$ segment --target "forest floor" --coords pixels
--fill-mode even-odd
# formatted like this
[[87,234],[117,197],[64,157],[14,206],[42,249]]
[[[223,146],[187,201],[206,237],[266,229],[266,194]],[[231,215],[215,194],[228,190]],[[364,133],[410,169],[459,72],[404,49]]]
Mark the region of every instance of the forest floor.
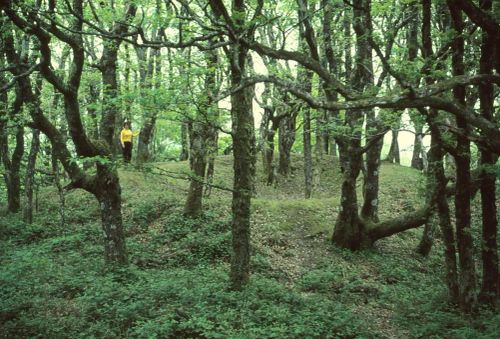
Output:
[[[93,197],[80,190],[66,195],[65,223],[61,224],[58,195],[52,187],[44,187],[39,194],[39,208],[33,225],[22,224],[18,216],[3,215],[0,221],[0,337],[89,338],[300,338],[499,338],[500,315],[485,311],[475,318],[464,318],[447,300],[441,242],[437,233],[434,247],[428,257],[422,257],[415,252],[422,230],[412,230],[378,241],[372,249],[358,252],[337,249],[330,241],[339,203],[340,175],[335,157],[324,157],[312,199],[304,199],[302,160],[294,156],[291,175],[268,187],[259,173],[255,196],[252,202],[252,274],[250,283],[243,293],[227,290],[230,253],[230,220],[231,192],[214,188],[204,202],[204,215],[197,219],[187,219],[181,215],[188,184],[183,178],[187,170],[187,162],[155,163],[147,170],[129,166],[120,167],[123,201],[123,215],[130,263],[128,267],[105,267],[102,257],[102,240],[98,207]],[[401,215],[418,207],[422,202],[424,179],[420,172],[402,166],[383,164],[381,171],[380,214],[382,219]],[[217,157],[214,185],[230,188],[232,183],[232,157]],[[478,240],[479,221],[474,213],[475,236]]]

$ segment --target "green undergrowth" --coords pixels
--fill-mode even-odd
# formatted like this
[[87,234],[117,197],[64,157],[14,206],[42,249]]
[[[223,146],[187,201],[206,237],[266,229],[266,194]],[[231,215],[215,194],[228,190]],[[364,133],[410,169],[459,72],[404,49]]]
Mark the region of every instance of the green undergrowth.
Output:
[[[0,338],[391,338],[498,338],[499,314],[483,311],[476,318],[465,318],[447,303],[442,246],[438,238],[429,257],[423,258],[415,253],[422,230],[411,230],[377,242],[373,249],[357,252],[342,250],[331,245],[330,239],[338,209],[341,176],[332,159],[326,158],[320,186],[309,200],[302,199],[303,185],[300,159],[294,158],[293,175],[269,187],[259,179],[252,205],[251,250],[252,277],[247,288],[240,292],[227,290],[231,253],[231,192],[214,188],[206,201],[203,215],[193,220],[182,215],[187,182],[175,176],[159,175],[130,166],[120,170],[124,227],[130,264],[126,267],[108,267],[103,262],[103,242],[97,201],[89,194],[78,190],[67,194],[63,225],[58,195],[51,187],[40,191],[40,208],[32,225],[23,224],[18,216],[7,215],[0,218]],[[422,203],[423,178],[420,172],[394,165],[384,164],[381,171],[381,216],[387,218],[409,212]],[[232,176],[231,157],[219,157],[217,161],[214,182],[223,187],[230,187]],[[187,163],[155,164],[174,173],[186,172]]]

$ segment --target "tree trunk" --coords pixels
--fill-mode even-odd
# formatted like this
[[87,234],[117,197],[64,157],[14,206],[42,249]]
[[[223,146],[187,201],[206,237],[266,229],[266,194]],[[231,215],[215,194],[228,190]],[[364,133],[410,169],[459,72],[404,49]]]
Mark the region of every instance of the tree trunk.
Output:
[[[375,223],[379,221],[378,214],[379,196],[379,177],[381,152],[383,144],[383,138],[379,138],[366,152],[366,156],[363,189],[363,194],[364,202],[361,211],[362,218]],[[355,27],[356,33],[361,45],[365,46],[363,51],[356,50],[361,54],[357,56],[362,63],[362,69],[359,69],[362,73],[359,85],[367,89],[374,87],[373,65],[370,44],[366,42],[366,38],[363,34],[371,34],[364,31],[371,27],[370,19],[371,1],[366,1],[363,5],[366,12],[361,20],[365,21],[365,27],[361,27],[359,20]],[[365,134],[366,136],[366,143],[371,143],[378,138],[383,128],[376,118],[374,109],[365,110],[366,124]]]
[[[380,159],[383,143],[383,137],[380,140],[376,142],[367,150],[366,155],[365,169],[363,187],[363,194],[364,202],[361,211],[362,218],[375,222],[379,222],[378,211],[379,200],[378,202],[379,188]],[[379,130],[379,126],[376,122],[375,113],[372,109],[366,113],[366,134],[367,136]],[[379,136],[375,134],[370,137],[367,137],[367,143],[371,142],[373,138],[377,138]]]
[[[8,201],[8,211],[11,213],[17,213],[20,209],[20,193],[21,189],[20,172],[21,161],[24,153],[24,127],[18,126],[16,128],[16,132],[15,136],[16,144],[11,160],[9,160],[8,148],[7,144],[3,145],[2,158],[4,163],[5,171],[4,175],[7,187]],[[8,142],[8,138],[4,139]]]
[[[2,160],[4,167],[4,179],[6,184],[7,190],[8,211],[11,213],[17,213],[20,209],[20,192],[21,188],[20,175],[20,169],[22,157],[24,153],[24,129],[18,117],[24,102],[20,88],[16,86],[16,96],[9,114],[11,123],[15,124],[15,147],[11,157],[9,153],[9,140],[7,130],[7,113],[1,123],[3,124],[2,129],[0,132],[0,157]],[[6,108],[8,107],[6,103]]]
[[[371,246],[371,242],[366,239],[364,227],[358,215],[358,207],[356,189],[356,180],[360,172],[362,163],[361,155],[351,151],[355,146],[339,143],[339,153],[345,155],[341,157],[343,172],[343,179],[341,191],[340,211],[337,218],[333,235],[333,241],[337,246],[354,250],[365,248]],[[362,114],[350,111],[348,115],[353,117],[356,113],[358,120]],[[352,143],[359,143],[359,140],[353,140]]]
[[[347,136],[338,141],[343,180],[341,194],[340,211],[337,218],[333,235],[333,241],[337,246],[354,250],[360,249],[372,245],[367,241],[363,224],[359,216],[356,189],[356,180],[362,168],[361,141],[361,132],[363,111],[358,109],[353,109],[346,112],[345,117],[346,124],[350,129]],[[367,11],[370,11],[370,0],[355,0],[353,4],[353,24],[356,35],[356,44],[355,67],[352,79],[352,87],[362,92],[372,75],[367,73],[369,66],[365,63],[371,63],[371,49],[369,45],[366,28]]]
[[[480,296],[481,302],[494,308],[499,295],[499,278],[498,263],[497,240],[497,227],[496,188],[496,178],[495,174],[491,169],[498,160],[498,156],[487,150],[481,150],[480,161],[482,167],[480,176],[481,180],[480,189],[481,195],[482,217],[482,261],[483,267],[482,284]],[[493,63],[495,52],[495,44],[494,37],[484,31],[482,34],[482,40],[480,64],[480,74],[492,74]],[[494,103],[493,88],[492,84],[482,82],[479,86],[481,116],[490,121],[494,122]],[[487,12],[491,12],[492,6],[492,0],[483,0],[481,3],[481,9]],[[496,48],[500,51],[500,46]]]
[[[300,105],[300,109],[303,114],[303,141],[304,171],[305,189],[304,193],[306,199],[311,199],[313,187],[313,166],[311,138],[311,120],[310,107],[306,105]],[[310,9],[307,0],[298,0],[299,7],[298,14],[301,23],[299,27],[300,36],[299,47],[300,50],[305,50],[308,45],[313,59],[320,60],[314,38],[315,35],[314,30],[310,22],[308,14],[308,10],[314,10],[314,5]],[[297,77],[305,92],[310,94],[312,91],[312,79],[313,75],[310,71],[299,66]],[[320,121],[321,120],[318,116],[316,127],[316,148],[315,153],[322,153],[322,130],[323,126]]]
[[54,178],[54,183],[56,187],[58,193],[59,199],[59,206],[60,226],[65,228],[66,224],[66,210],[65,192],[63,187],[61,183],[61,173],[58,160],[54,152],[51,149],[51,165],[52,171]]
[[[458,280],[457,263],[454,231],[451,222],[448,201],[445,194],[441,194],[438,196],[437,205],[440,228],[442,235],[445,248],[446,279],[450,301],[453,303],[458,304],[460,297],[460,293]],[[441,161],[438,165],[437,174],[436,174],[441,182],[446,182],[446,178],[444,173],[444,169]]]
[[[457,136],[457,144],[456,148],[457,154],[455,158],[456,164],[456,178],[455,211],[460,270],[461,302],[461,308],[466,313],[470,313],[475,310],[476,298],[476,289],[475,270],[473,254],[473,244],[470,215],[471,210],[470,201],[471,196],[470,189],[471,185],[470,164],[470,143],[467,137]],[[465,68],[463,60],[464,52],[464,38],[462,34],[464,26],[462,15],[460,10],[453,5],[453,1],[447,0],[452,19],[452,26],[456,33],[452,43],[452,72],[454,76],[465,74]],[[453,95],[456,101],[464,106],[466,94],[465,86],[455,86],[453,90]],[[457,127],[464,130],[468,130],[468,124],[464,118],[456,116]]]
[[179,157],[179,161],[184,161],[189,159],[189,151],[190,147],[189,142],[190,144],[189,127],[189,122],[185,121],[181,123],[181,153]]
[[215,159],[218,153],[218,131],[216,127],[210,126],[208,129],[207,143],[208,161],[206,175],[205,175],[207,183],[204,194],[207,198],[211,192],[211,184],[212,184],[215,172]]
[[[231,109],[234,170],[232,205],[232,219],[231,223],[233,252],[231,263],[230,283],[233,290],[241,290],[248,283],[250,274],[250,212],[252,192],[254,187],[255,165],[255,142],[254,119],[252,109],[252,99],[253,95],[248,87],[239,90],[231,95]],[[237,41],[233,41],[228,54],[231,72],[230,79],[231,86],[235,89],[246,75],[246,63],[248,56],[248,49]],[[245,17],[241,15],[246,9],[244,0],[234,0],[232,4],[232,12],[237,36],[246,31]],[[210,4],[217,13],[221,13],[220,3],[216,2]]]
[[101,218],[104,235],[104,255],[107,263],[120,264],[127,264],[127,256],[125,242],[125,236],[123,230],[121,207],[121,188],[116,170],[105,165],[97,164],[97,175],[96,196],[100,205]]
[[207,69],[210,71],[206,74],[205,81],[205,86],[207,94],[206,100],[207,112],[206,116],[208,121],[206,128],[205,135],[206,150],[208,165],[206,173],[206,180],[207,184],[205,188],[205,196],[209,196],[211,191],[211,184],[213,180],[215,168],[215,159],[218,153],[218,136],[219,114],[219,109],[214,99],[218,92],[217,73],[219,59],[217,51],[206,51],[206,57]]
[[[291,172],[291,149],[295,141],[296,118],[297,114],[297,103],[293,102],[288,104],[290,108],[290,113],[288,114],[280,120],[279,129],[279,156],[278,173],[283,176],[288,176]],[[289,101],[285,99],[285,102]]]
[[413,150],[411,163],[411,167],[419,170],[423,170],[423,161],[421,157],[422,149],[422,137],[423,127],[420,123],[414,122],[415,133]]
[[312,168],[312,157],[311,134],[311,126],[310,109],[307,107],[303,107],[303,130],[304,164],[305,192],[305,198],[307,199],[311,198],[312,192],[312,181],[313,177]]
[[325,113],[323,112],[318,114],[316,118],[315,135],[316,136],[314,153],[321,156],[324,154],[328,154],[328,148],[329,144],[328,135],[325,135],[326,126],[326,122]]
[[432,248],[435,230],[436,229],[435,224],[434,218],[430,218],[429,222],[425,224],[421,240],[418,246],[417,247],[416,252],[424,257],[428,256]]
[[[139,136],[137,154],[137,159],[138,163],[143,163],[149,161],[151,158],[150,145],[157,118],[156,110],[146,109],[146,116],[141,129]],[[147,84],[146,87],[158,89],[161,75],[161,54],[160,49],[154,49],[150,52],[148,72],[149,79],[146,80]],[[153,96],[153,103],[156,102],[155,96]]]
[[276,132],[278,128],[278,125],[273,119],[271,129],[267,133],[267,139],[264,146],[265,148],[265,160],[266,166],[265,164],[266,174],[266,183],[269,187],[274,183],[275,179],[274,151],[275,149],[274,143],[274,139]]
[[139,136],[137,152],[137,163],[141,164],[149,161],[151,157],[150,150],[150,143],[152,139],[153,131],[155,126],[156,120],[156,114],[150,114],[145,120],[140,131]]
[[30,150],[26,171],[25,187],[26,203],[24,207],[24,213],[23,217],[25,222],[31,224],[33,220],[33,195],[35,175],[36,160],[40,147],[40,139],[39,141],[40,131],[37,129],[32,129],[32,138]]
[[[231,100],[232,105],[234,170],[234,187],[232,205],[232,231],[233,257],[231,263],[231,277],[232,289],[239,290],[249,281],[250,247],[250,207],[254,176],[255,166],[255,147],[254,124],[252,109],[252,104],[249,98],[251,97],[247,90],[241,90],[232,95]],[[233,86],[238,85],[242,76],[236,68],[232,68],[231,82]],[[248,53],[242,46],[235,46],[239,55]],[[244,69],[244,62],[240,56],[240,69]]]
[[101,121],[99,130],[101,134],[101,138],[109,145],[111,151],[115,154],[119,152],[119,148],[115,145],[119,143],[119,138],[115,134],[115,128],[117,116],[119,109],[117,105],[118,92],[117,69],[118,48],[121,43],[113,40],[106,39],[104,43],[104,48],[101,60],[102,83],[103,89],[103,104]]
[[198,217],[202,212],[202,200],[204,183],[203,185],[206,166],[206,144],[205,125],[199,122],[194,122],[191,135],[191,152],[190,163],[192,174],[190,181],[190,185],[186,202],[184,208],[184,215],[191,217]]
[[87,107],[87,111],[89,115],[91,123],[90,122],[91,128],[91,135],[93,139],[97,140],[99,137],[99,130],[98,123],[97,110],[95,104],[100,101],[100,86],[96,83],[92,83],[88,85]]
[[[119,141],[119,135],[120,129],[116,127],[121,125],[120,119],[120,109],[118,105],[118,93],[119,95],[117,72],[118,53],[122,40],[116,39],[103,38],[103,50],[100,62],[100,69],[102,74],[103,92],[103,105],[100,129],[101,139],[105,141],[108,145],[112,154],[115,155],[121,151],[121,145]],[[119,36],[128,32],[129,26],[125,23],[135,16],[136,10],[136,5],[132,3],[127,6],[122,19],[116,21],[110,29],[110,35],[114,35]]]
[[[418,11],[417,2],[410,2],[410,7],[408,13],[408,19],[409,21],[407,33],[408,61],[414,63],[418,55]],[[411,163],[411,167],[419,170],[423,170],[423,161],[421,157],[422,149],[422,139],[423,123],[420,116],[410,115],[415,131],[413,153]]]
[[398,139],[399,131],[397,128],[393,128],[391,132],[392,132],[392,138],[389,152],[386,158],[386,161],[393,163],[400,164],[400,153]]

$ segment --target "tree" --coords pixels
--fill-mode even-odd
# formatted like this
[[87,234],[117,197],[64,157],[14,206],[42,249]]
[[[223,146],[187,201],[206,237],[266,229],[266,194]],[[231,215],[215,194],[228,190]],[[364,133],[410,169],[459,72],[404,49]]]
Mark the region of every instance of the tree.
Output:
[[[38,16],[38,8],[21,7],[22,11],[16,11],[12,8],[12,4],[2,5],[2,10],[17,27],[37,37],[40,45],[40,71],[44,78],[59,92],[63,95],[65,115],[70,135],[75,147],[76,154],[82,157],[95,159],[96,175],[87,174],[75,161],[69,150],[62,134],[45,116],[40,107],[40,98],[34,94],[30,79],[26,77],[20,77],[18,82],[20,90],[25,101],[30,104],[30,114],[35,127],[44,133],[50,141],[54,152],[59,160],[63,165],[71,180],[66,189],[81,188],[93,194],[99,202],[104,236],[104,254],[107,262],[123,264],[127,262],[125,243],[122,225],[121,204],[121,190],[116,169],[110,159],[112,153],[109,145],[114,131],[108,125],[101,135],[104,140],[98,141],[91,141],[88,137],[81,118],[78,90],[80,86],[84,63],[84,53],[82,35],[78,33],[68,33],[59,29],[55,18],[56,14],[55,3],[49,3],[48,12],[53,14],[51,23],[46,23],[44,19]],[[51,40],[54,36],[66,44],[70,46],[73,58],[69,74],[65,80],[53,71],[51,64]],[[13,65],[12,72],[14,76],[20,76],[26,71],[26,67],[15,48],[12,33],[12,29],[8,29],[3,39],[8,62]],[[75,0],[65,9],[74,14],[69,21],[69,26],[73,32],[82,32],[83,7],[81,0]],[[30,16],[35,16],[36,20],[28,20],[22,16],[28,10]]]
[[[231,110],[234,168],[234,175],[232,209],[232,240],[233,254],[231,262],[231,287],[236,290],[240,290],[248,283],[250,271],[250,208],[255,172],[255,142],[254,121],[252,111],[252,95],[247,88],[243,88],[231,94]],[[256,27],[252,22],[247,29],[248,23],[245,18],[245,0],[233,0],[231,15],[221,0],[211,0],[210,5],[215,15],[223,20],[235,35],[229,35],[232,43],[226,53],[230,66],[230,83],[233,88],[239,87],[246,74],[246,66],[249,48],[236,38],[241,34],[248,40],[253,40]],[[263,5],[263,1],[258,1],[258,6],[254,13],[254,18],[259,18]]]
[[[418,83],[413,85],[407,77],[394,70],[385,57],[369,32],[367,35],[357,34],[358,51],[362,52],[367,43],[374,48],[388,74],[395,78],[401,86],[400,95],[395,95],[363,97],[358,88],[349,88],[329,73],[315,60],[301,53],[274,49],[254,41],[244,41],[252,49],[261,54],[280,59],[293,60],[316,73],[324,82],[326,87],[336,91],[345,98],[346,102],[333,102],[325,98],[316,98],[302,91],[300,86],[274,76],[249,79],[247,83],[258,81],[272,82],[285,88],[290,92],[306,101],[312,108],[349,109],[345,115],[346,133],[344,138],[337,137],[340,150],[341,166],[344,172],[344,181],[342,186],[341,211],[338,217],[334,234],[335,241],[339,246],[357,249],[369,246],[376,240],[410,228],[418,227],[426,222],[432,210],[433,202],[429,201],[424,207],[399,220],[391,220],[375,223],[364,220],[358,216],[357,205],[355,194],[355,180],[361,168],[361,155],[373,145],[369,142],[364,148],[359,143],[359,132],[361,115],[359,109],[375,107],[396,109],[432,107],[450,112],[454,115],[465,119],[490,137],[482,139],[482,143],[489,149],[499,151],[498,144],[492,140],[500,135],[498,129],[485,120],[474,115],[462,103],[440,97],[439,95],[457,85],[477,84],[479,79],[498,83],[499,79],[489,75],[459,76],[420,89]],[[366,9],[367,3],[354,5],[355,20],[366,19],[370,12]],[[358,61],[353,83],[362,85],[362,69]],[[368,19],[361,28],[370,27]],[[358,60],[362,60],[362,54],[357,54]]]
[[[481,165],[481,186],[480,186],[482,210],[482,251],[483,273],[482,285],[480,297],[482,302],[493,306],[498,298],[500,289],[499,282],[497,242],[496,238],[498,221],[497,218],[497,210],[495,202],[495,186],[496,178],[491,167],[498,161],[498,155],[486,149],[482,149],[480,157]],[[481,53],[479,71],[482,74],[491,74],[494,67],[495,47],[495,41],[494,36],[483,30],[482,34]],[[493,122],[494,120],[494,101],[493,88],[492,84],[485,83],[479,85],[479,94],[481,115],[486,119]],[[481,10],[487,13],[492,11],[492,2],[488,0],[481,2]],[[500,50],[497,44],[497,50]]]
[[[18,85],[16,83],[15,98],[10,109],[8,100],[7,91],[0,92],[0,155],[4,168],[4,179],[7,187],[8,205],[8,211],[12,213],[17,213],[20,209],[20,191],[21,187],[20,170],[21,162],[24,152],[24,125],[20,116],[21,110],[24,102]],[[8,131],[12,127],[15,131],[15,147],[11,156],[9,150],[9,135]],[[24,44],[23,61],[27,63],[28,59],[27,44],[28,40],[24,38]],[[3,72],[0,75],[0,86],[3,88],[8,85]],[[0,68],[4,68],[5,64],[4,54],[0,55]],[[2,50],[5,48],[4,42],[0,41],[0,46]],[[2,20],[2,26],[4,26],[4,21]],[[4,28],[0,27],[1,32]]]
[[216,87],[217,55],[212,51],[208,51],[206,57],[206,69],[203,89],[205,94],[201,99],[196,99],[193,92],[193,102],[196,102],[197,110],[197,116],[191,121],[190,146],[190,164],[191,172],[190,185],[184,209],[184,214],[191,217],[196,217],[200,215],[202,211],[202,202],[204,182],[208,158],[209,148],[210,142],[212,142],[211,146],[214,147],[214,131],[217,131],[216,127],[218,114],[218,108],[214,102],[216,94]]

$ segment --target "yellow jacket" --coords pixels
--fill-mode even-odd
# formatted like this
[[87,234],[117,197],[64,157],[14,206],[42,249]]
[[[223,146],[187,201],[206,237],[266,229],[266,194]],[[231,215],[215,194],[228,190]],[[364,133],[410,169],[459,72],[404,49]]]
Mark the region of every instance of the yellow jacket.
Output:
[[140,134],[138,133],[140,132],[133,132],[129,129],[124,129],[126,128],[122,129],[120,136],[120,140],[123,147],[125,141],[126,142],[132,142],[132,138]]

